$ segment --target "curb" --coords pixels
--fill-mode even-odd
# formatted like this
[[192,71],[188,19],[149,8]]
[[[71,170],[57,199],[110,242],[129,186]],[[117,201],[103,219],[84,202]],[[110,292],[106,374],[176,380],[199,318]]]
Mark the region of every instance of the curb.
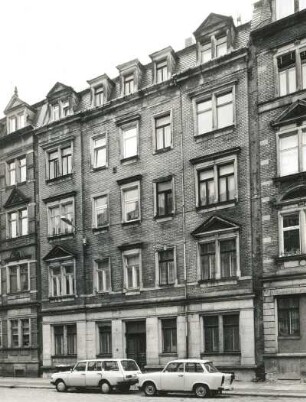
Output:
[[223,395],[232,396],[243,396],[272,397],[284,397],[297,398],[301,398],[306,399],[306,394],[304,393],[299,393],[301,394],[296,393],[292,393],[274,392],[261,392],[249,391],[243,392],[235,391],[230,393],[226,392],[223,392]]
[[38,389],[53,389],[54,387],[47,385],[31,385],[13,384],[0,384],[0,388],[12,388],[10,389],[17,388],[21,388]]

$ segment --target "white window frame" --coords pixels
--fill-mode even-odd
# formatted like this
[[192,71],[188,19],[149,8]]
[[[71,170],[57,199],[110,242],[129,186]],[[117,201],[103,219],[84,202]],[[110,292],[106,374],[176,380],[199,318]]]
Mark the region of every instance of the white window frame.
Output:
[[[90,140],[91,144],[91,161],[92,169],[101,169],[107,167],[108,167],[108,135],[106,132],[101,134],[93,136]],[[97,165],[96,162],[96,151],[101,149],[105,149],[105,156],[106,154],[105,160],[105,164],[103,165]],[[95,141],[98,140],[105,138],[105,145],[99,146],[95,146]]]
[[[141,190],[140,181],[136,181],[128,183],[127,183],[120,186],[121,198],[121,203],[122,219],[122,223],[126,223],[135,222],[141,221]],[[124,194],[126,191],[135,189],[136,187],[138,190],[138,207],[139,217],[135,219],[127,220],[126,217],[126,210],[125,203]]]
[[[161,83],[167,81],[169,78],[169,68],[168,57],[164,57],[157,60],[156,60],[154,64],[155,80],[156,83]],[[162,79],[158,79],[160,78],[158,73],[159,71],[160,69],[162,72]],[[162,69],[158,68],[158,65],[162,65]],[[165,71],[165,75],[164,73]]]
[[[206,209],[215,206],[219,204],[223,205],[224,204],[230,204],[238,201],[238,159],[236,154],[230,156],[224,157],[220,157],[220,158],[195,165],[195,183],[196,205],[197,208],[204,208]],[[218,167],[229,164],[233,162],[234,168],[235,194],[235,198],[224,201],[219,201],[218,196],[219,198],[219,182]],[[214,173],[214,182],[215,202],[210,204],[204,205],[200,205],[199,195],[200,195],[199,181],[198,177],[201,171],[207,169],[213,169]]]
[[[17,262],[19,263],[13,262],[9,264],[5,267],[6,270],[7,294],[11,293],[10,284],[10,268],[17,267],[17,292],[26,292],[30,291],[30,265],[28,261],[29,260],[22,260]],[[21,264],[22,265],[27,265],[28,274],[27,272],[28,280],[28,285],[26,290],[21,290],[20,268]]]
[[[65,257],[67,258],[57,259],[52,261],[48,261],[48,274],[49,296],[51,298],[72,297],[76,295],[76,264],[75,259],[70,257]],[[66,276],[65,273],[65,266],[72,266],[73,270],[72,275],[68,276],[73,276],[69,283],[72,288],[73,292],[66,294],[65,283]],[[56,295],[55,296],[53,279],[54,277],[51,271],[55,268],[60,268],[60,273],[59,277],[60,283],[58,284],[60,289],[60,294]]]
[[[212,60],[223,56],[229,53],[230,49],[228,41],[228,36],[227,32],[223,32],[221,36],[219,34],[217,38],[214,34],[207,40],[202,43],[199,42],[198,47],[198,62],[199,64],[203,64],[208,62]],[[223,39],[225,39],[226,47],[226,52],[222,54],[220,56],[216,53],[218,53],[217,49],[218,43]],[[205,61],[203,61],[203,54],[204,52],[208,52],[210,49],[210,58]]]
[[75,341],[76,355],[77,353],[77,349],[78,331],[78,327],[77,322],[67,322],[63,323],[61,322],[59,322],[55,324],[55,323],[51,325],[52,330],[51,334],[52,340],[52,355],[55,355],[55,349],[56,351],[55,342],[55,337],[54,328],[57,327],[63,327],[63,352],[61,355],[57,355],[63,357],[71,356],[75,356],[75,354],[68,354],[68,326],[75,326],[76,330],[76,343]]
[[[197,255],[198,277],[201,282],[202,280],[201,264],[200,245],[202,244],[215,242],[215,277],[211,280],[229,280],[239,278],[241,277],[240,260],[240,239],[238,230],[228,229],[224,229],[226,230],[221,230],[210,235],[204,236],[197,242]],[[220,242],[227,240],[236,240],[236,274],[229,277],[221,277],[221,263]]]
[[274,0],[274,5],[275,13],[274,11],[275,19],[275,20],[279,20],[283,18],[285,18],[298,12],[306,8],[306,7],[302,8],[300,6],[300,0],[285,0],[287,3],[287,5],[289,1],[291,1],[290,6],[291,4],[291,12],[284,15],[280,15],[278,5],[278,0]]
[[[73,141],[70,141],[59,146],[50,148],[46,151],[46,180],[55,180],[62,177],[66,177],[72,174],[73,172],[73,158],[74,156]],[[56,152],[57,152],[58,158],[57,157],[58,163],[58,175],[54,177],[50,178],[50,170],[49,155]],[[63,161],[64,157],[62,153],[64,152],[62,151],[68,148],[70,148],[71,152],[71,170],[68,174],[63,174]]]
[[[136,92],[137,92],[136,87],[135,72],[133,71],[128,71],[122,75],[122,92],[123,96],[127,96]],[[127,91],[127,87],[126,86],[127,83],[129,83],[129,91]]]
[[[139,121],[137,120],[121,125],[120,128],[120,142],[121,156],[121,160],[127,160],[140,157],[139,156]],[[129,131],[135,128],[136,128],[136,153],[133,155],[129,156],[125,156],[125,155],[124,146],[125,148],[124,139],[124,133]]]
[[299,226],[300,248],[300,254],[290,254],[289,256],[294,258],[294,256],[299,255],[306,254],[306,208],[304,207],[293,206],[284,207],[279,213],[278,211],[278,216],[279,238],[279,256],[281,257],[285,256],[284,251],[284,239],[283,232],[284,234],[283,221],[283,216],[288,215],[295,213],[299,213]]
[[[7,161],[7,182],[9,186],[14,185],[18,183],[23,183],[27,181],[27,160],[26,155]],[[25,169],[25,180],[22,180],[22,169]],[[14,171],[14,180],[12,183],[11,178],[11,172]],[[14,169],[11,169],[9,165],[14,164]],[[24,165],[21,165],[21,161],[23,161],[24,159],[25,161]]]
[[[134,291],[138,291],[142,289],[143,288],[142,279],[142,251],[139,247],[134,249],[124,250],[122,253],[122,258],[124,274],[123,276],[124,278],[124,290],[127,292]],[[134,256],[136,255],[140,256],[139,257],[139,274],[138,272],[139,278],[139,286],[137,286],[129,288],[128,285],[128,280],[127,269],[126,258],[129,257]],[[135,274],[133,274],[133,277],[135,277]]]
[[[75,233],[75,202],[74,197],[70,197],[66,198],[60,199],[59,200],[47,203],[46,206],[47,210],[48,228],[48,236],[51,237],[65,235],[70,235]],[[51,209],[58,207],[59,207],[59,214],[60,220],[59,225],[60,229],[58,234],[53,234],[52,227],[52,222]],[[72,205],[72,213],[73,215],[71,221],[72,224],[70,225],[61,220],[61,217],[64,216],[63,210],[63,206],[64,206],[71,203]],[[65,228],[69,228],[66,232]]]
[[[235,86],[230,86],[232,87],[223,88],[219,90],[214,91],[198,97],[193,100],[194,116],[194,126],[195,128],[194,133],[194,137],[203,136],[201,135],[206,135],[216,130],[222,130],[232,126],[236,126],[236,91]],[[233,118],[231,123],[225,126],[219,127],[217,119],[218,112],[217,109],[217,98],[232,93],[232,98]],[[206,101],[211,101],[212,105],[211,107],[212,121],[212,126],[210,130],[200,133],[198,123],[198,104]]]
[[[29,214],[28,207],[22,207],[15,210],[8,211],[7,214],[7,238],[9,238],[10,239],[28,235],[29,233]],[[14,213],[18,214],[17,215],[16,220],[16,236],[12,236],[12,229],[10,216]],[[23,233],[23,219],[26,219],[26,233]],[[23,211],[27,211],[26,218],[22,218],[22,213]]]
[[[178,284],[177,271],[177,253],[176,246],[166,246],[163,248],[158,248],[155,252],[155,270],[156,286],[157,288],[171,286],[177,286]],[[173,254],[174,272],[174,277],[175,279],[173,283],[165,284],[160,285],[160,274],[159,257],[159,253],[163,251],[167,251],[168,250],[173,250]]]
[[[24,317],[20,318],[16,317],[17,318],[12,318],[8,319],[8,346],[11,348],[30,348],[32,344],[31,318],[29,317]],[[23,346],[22,340],[23,342],[22,324],[22,320],[28,320],[29,322],[29,345],[27,346]],[[14,346],[12,342],[12,321],[17,321],[18,323],[18,346]]]
[[[98,229],[108,227],[110,224],[110,212],[109,207],[110,209],[109,202],[109,196],[110,196],[109,192],[105,192],[97,194],[96,193],[93,197],[92,195],[92,228],[94,229]],[[97,221],[97,217],[96,200],[103,197],[106,197],[107,201],[106,203],[107,215],[107,223],[103,225],[99,226],[98,227]]]
[[95,107],[97,107],[102,106],[105,102],[105,91],[104,86],[103,84],[99,84],[93,87],[93,103]]
[[[51,105],[51,111],[52,115],[51,120],[53,121],[57,121],[63,118],[70,116],[72,113],[71,104],[70,100],[66,98],[66,99],[59,100],[59,101],[52,104]],[[56,110],[58,110],[58,114],[57,116]],[[67,110],[67,114],[66,112]]]
[[[153,152],[153,154],[164,152],[170,149],[173,149],[173,112],[174,111],[170,110],[169,111],[155,114],[152,119],[153,133],[152,138],[153,142],[152,146]],[[171,139],[170,146],[163,148],[157,148],[157,128],[156,126],[157,120],[166,117],[169,116],[170,127],[170,131]]]
[[[94,260],[94,284],[96,292],[101,293],[107,293],[111,292],[112,288],[111,267],[111,262],[109,257],[105,257],[107,258],[98,258]],[[104,262],[102,261],[107,261],[108,263],[108,267],[107,267],[109,278],[109,282],[107,285],[106,276],[104,272],[105,270],[104,268],[103,270],[99,268],[99,262]],[[104,286],[102,290],[99,287],[99,274],[100,270],[102,273]]]

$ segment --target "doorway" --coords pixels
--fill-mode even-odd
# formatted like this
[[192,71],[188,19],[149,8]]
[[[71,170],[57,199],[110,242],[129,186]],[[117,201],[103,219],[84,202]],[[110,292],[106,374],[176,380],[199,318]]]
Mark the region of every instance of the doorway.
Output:
[[146,364],[146,325],[144,320],[142,321],[136,321],[126,322],[126,351],[127,357],[135,360],[139,366],[141,370],[143,369]]

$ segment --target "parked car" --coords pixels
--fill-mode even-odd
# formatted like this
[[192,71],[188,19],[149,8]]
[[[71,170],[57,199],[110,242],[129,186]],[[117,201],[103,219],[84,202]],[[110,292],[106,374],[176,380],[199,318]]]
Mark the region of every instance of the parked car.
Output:
[[59,372],[52,374],[51,379],[51,384],[55,385],[58,392],[65,392],[68,388],[73,387],[78,389],[91,388],[100,388],[102,393],[108,393],[115,389],[124,392],[128,391],[131,385],[138,383],[138,376],[141,372],[136,362],[131,359],[93,359],[91,360],[82,360],[76,363],[73,369],[69,371]]
[[197,397],[202,398],[210,396],[218,393],[222,393],[223,390],[228,390],[233,389],[231,385],[234,379],[234,374],[230,373],[220,373],[210,360],[190,359],[185,359],[183,360],[176,360],[169,362],[161,372],[153,372],[139,375],[139,382],[138,387],[144,391],[145,395],[149,396],[153,396],[158,393],[175,392],[189,392],[194,393]]

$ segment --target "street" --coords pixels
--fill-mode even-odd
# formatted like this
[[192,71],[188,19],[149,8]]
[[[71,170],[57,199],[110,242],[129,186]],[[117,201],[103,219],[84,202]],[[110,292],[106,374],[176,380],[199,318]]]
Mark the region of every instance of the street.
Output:
[[[146,397],[141,393],[135,391],[127,394],[114,394],[103,395],[97,391],[95,392],[75,392],[59,393],[54,389],[46,389],[0,388],[0,402],[42,402],[69,402],[99,402],[103,401],[108,402],[115,402],[116,400],[119,402],[126,401],[135,402],[139,401],[148,402],[184,402],[195,401],[198,399],[192,396],[176,395],[171,395],[156,397]],[[224,395],[213,398],[209,398],[208,401],[239,402],[260,402],[264,400],[267,402],[283,401],[290,402],[296,401],[296,398],[285,397],[241,396],[233,396]]]

